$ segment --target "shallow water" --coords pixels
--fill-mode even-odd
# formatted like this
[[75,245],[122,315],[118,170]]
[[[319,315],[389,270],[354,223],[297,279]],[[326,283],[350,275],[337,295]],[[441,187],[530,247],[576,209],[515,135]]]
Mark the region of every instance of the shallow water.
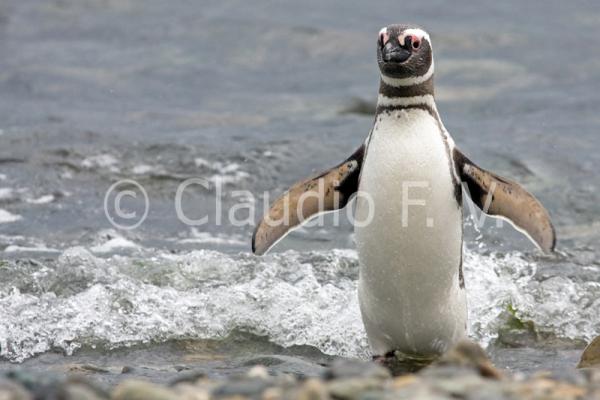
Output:
[[[234,373],[258,355],[289,357],[272,365],[272,370],[315,374],[330,356],[369,357],[356,299],[357,263],[349,221],[341,216],[341,227],[333,228],[331,215],[325,227],[301,229],[277,247],[275,254],[261,259],[248,254],[252,227],[228,224],[225,213],[242,198],[235,191],[278,194],[294,181],[344,159],[365,138],[373,118],[368,112],[376,96],[378,75],[374,57],[375,32],[390,21],[417,21],[432,33],[436,55],[438,105],[446,125],[460,147],[481,165],[521,182],[548,207],[557,229],[559,255],[542,258],[528,241],[507,227],[497,228],[491,219],[478,231],[467,216],[465,271],[469,295],[471,336],[488,347],[498,365],[515,370],[560,369],[575,366],[582,345],[600,332],[600,270],[599,155],[600,12],[592,0],[567,9],[558,1],[484,3],[427,1],[405,3],[381,1],[376,8],[364,3],[278,2],[167,3],[158,1],[5,1],[0,4],[0,353],[3,370],[21,362],[32,368],[88,363],[108,368],[96,374],[113,383],[123,365],[143,366],[133,373],[163,380],[189,368]],[[106,218],[103,203],[108,188],[120,179],[134,179],[146,189],[150,203],[146,221],[134,231],[116,230]],[[208,180],[209,189],[190,188],[183,197],[184,214],[194,218],[210,214],[209,224],[192,228],[178,221],[173,199],[182,180],[198,177]],[[223,224],[217,227],[216,184],[223,185]],[[510,333],[507,327],[530,327],[532,322],[536,333]],[[144,207],[139,197],[127,205],[141,214]]]

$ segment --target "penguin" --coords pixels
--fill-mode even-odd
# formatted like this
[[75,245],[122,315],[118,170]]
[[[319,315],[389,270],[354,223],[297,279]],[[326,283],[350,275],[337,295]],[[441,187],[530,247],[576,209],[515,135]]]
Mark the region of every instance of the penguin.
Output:
[[463,196],[467,194],[486,215],[507,220],[545,253],[554,252],[556,235],[548,212],[538,200],[517,183],[481,168],[460,151],[441,121],[434,98],[434,61],[430,36],[418,26],[394,24],[380,30],[377,41],[377,60],[380,72],[380,84],[374,124],[364,143],[347,159],[329,170],[294,185],[273,203],[254,231],[251,248],[256,255],[263,255],[288,233],[319,213],[342,209],[356,196],[354,222],[355,238],[360,267],[358,293],[361,315],[374,358],[398,357],[425,361],[434,360],[467,336],[467,306],[463,267]]

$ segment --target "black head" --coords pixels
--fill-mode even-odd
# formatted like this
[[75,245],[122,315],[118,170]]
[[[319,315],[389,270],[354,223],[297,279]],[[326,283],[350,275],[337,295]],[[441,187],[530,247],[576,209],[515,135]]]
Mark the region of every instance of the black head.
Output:
[[429,36],[425,31],[415,26],[394,24],[381,29],[379,33],[377,54],[379,67],[381,72],[385,77],[401,79],[421,77],[429,73],[433,62],[432,48]]

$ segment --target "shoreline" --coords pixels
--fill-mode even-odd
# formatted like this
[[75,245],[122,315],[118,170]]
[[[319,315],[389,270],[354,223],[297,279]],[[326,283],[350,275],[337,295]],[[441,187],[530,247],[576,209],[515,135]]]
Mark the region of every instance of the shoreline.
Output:
[[[37,372],[15,369],[4,373],[0,380],[0,399],[7,399],[123,400],[232,399],[262,399],[267,400],[290,399],[313,400],[338,399],[342,400],[369,399],[522,399],[600,399],[600,369],[595,369],[600,342],[598,338],[587,347],[580,363],[581,369],[566,369],[560,372],[537,372],[528,376],[519,373],[512,374],[496,369],[481,347],[469,341],[461,342],[437,361],[415,373],[401,373],[394,377],[389,369],[378,363],[344,359],[335,360],[315,377],[305,377],[284,373],[271,375],[264,365],[249,365],[243,373],[224,377],[216,377],[204,371],[181,371],[176,378],[165,384],[161,384],[139,379],[126,379],[110,390],[85,377],[85,373],[103,373],[91,365],[80,365],[67,374]],[[122,373],[130,373],[129,367],[124,367]]]

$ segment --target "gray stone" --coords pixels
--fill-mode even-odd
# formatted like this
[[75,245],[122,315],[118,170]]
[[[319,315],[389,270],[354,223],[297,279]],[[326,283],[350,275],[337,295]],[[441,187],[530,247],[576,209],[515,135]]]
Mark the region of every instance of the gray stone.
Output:
[[180,383],[194,383],[198,380],[202,378],[206,377],[206,373],[202,370],[198,371],[193,371],[180,372],[170,383],[170,387]]
[[3,379],[0,379],[0,400],[32,400],[33,398],[25,389],[24,387],[15,382]]
[[81,383],[73,383],[67,384],[60,390],[60,400],[101,400],[108,399],[108,396],[104,396],[96,390],[89,386],[85,384]]
[[324,378],[329,380],[333,379],[356,378],[367,378],[382,379],[382,380],[391,378],[390,372],[385,368],[377,364],[370,362],[365,362],[357,360],[351,360],[337,359],[332,364],[328,370],[324,373]]
[[330,397],[328,392],[324,384],[320,380],[312,378],[314,379],[309,379],[303,383],[293,397],[297,400],[328,400]]
[[353,400],[358,399],[367,392],[378,391],[382,390],[384,387],[384,381],[378,378],[346,378],[342,379],[331,380],[327,385],[327,388],[331,396],[338,399],[342,399]]
[[600,368],[600,336],[594,339],[586,348],[582,354],[581,358],[577,367],[580,368]]
[[268,382],[263,379],[251,378],[247,378],[228,382],[227,382],[216,388],[213,392],[213,397],[228,397],[235,396],[258,397],[261,395],[264,390],[270,386]]
[[173,391],[164,387],[145,381],[130,380],[123,382],[117,386],[112,394],[111,400],[179,400],[180,397]]

